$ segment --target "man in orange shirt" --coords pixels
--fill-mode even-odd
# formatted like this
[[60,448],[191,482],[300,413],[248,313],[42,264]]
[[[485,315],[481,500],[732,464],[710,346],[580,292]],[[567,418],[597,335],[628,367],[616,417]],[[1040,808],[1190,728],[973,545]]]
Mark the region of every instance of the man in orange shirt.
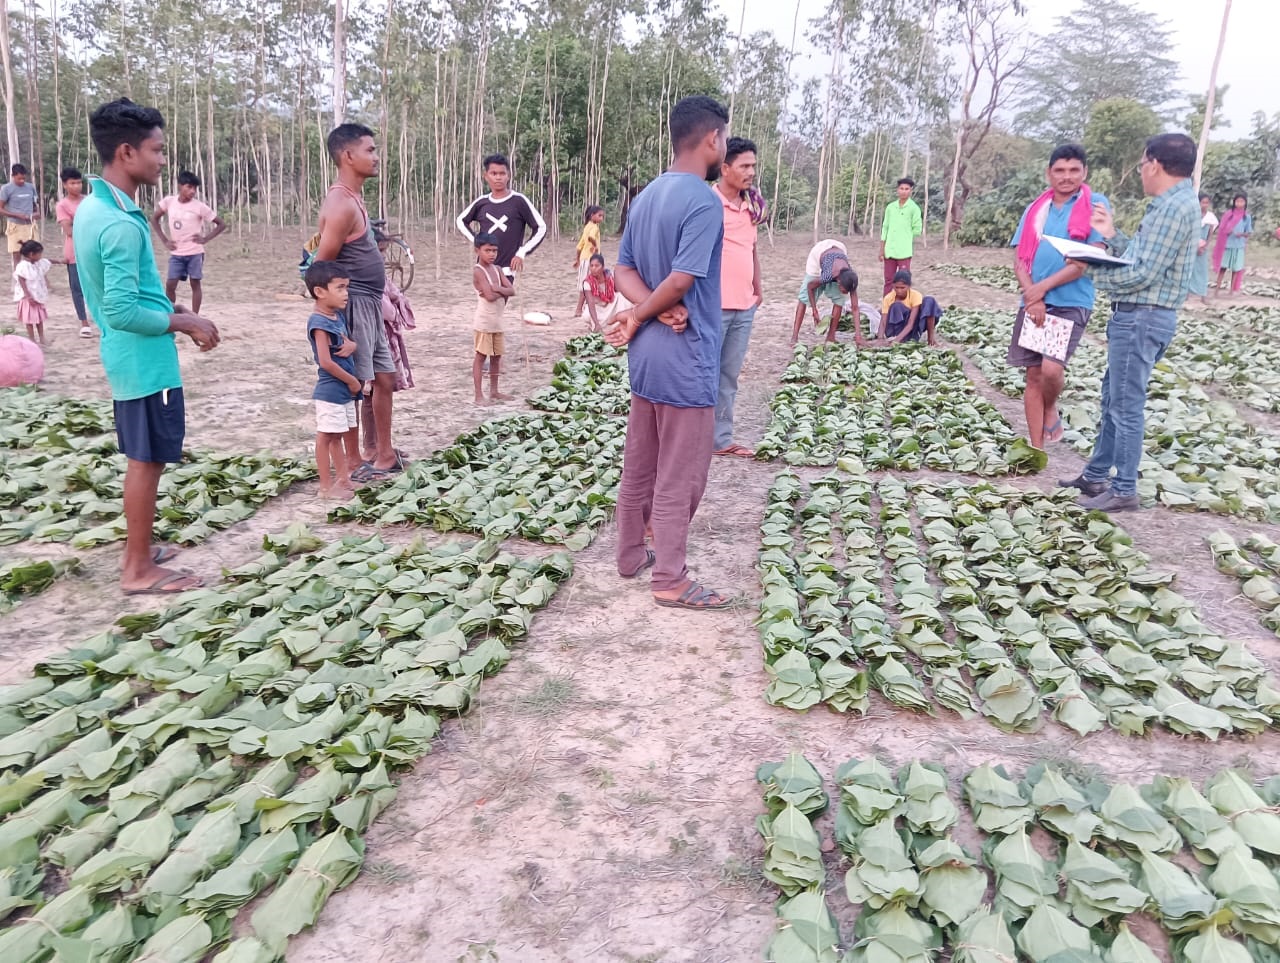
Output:
[[722,318],[718,399],[715,407],[714,454],[723,456],[754,457],[752,450],[733,441],[734,408],[739,376],[748,349],[754,316],[762,298],[760,267],[757,249],[757,226],[763,212],[751,202],[750,193],[756,174],[756,144],[744,138],[732,137],[727,142],[726,155],[715,191],[723,205],[724,233],[721,267],[721,298]]

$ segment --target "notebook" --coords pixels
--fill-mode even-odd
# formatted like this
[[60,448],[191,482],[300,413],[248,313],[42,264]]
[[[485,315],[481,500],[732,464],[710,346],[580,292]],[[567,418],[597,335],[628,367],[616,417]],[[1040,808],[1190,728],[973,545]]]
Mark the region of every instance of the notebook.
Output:
[[1074,324],[1072,320],[1046,313],[1044,326],[1037,326],[1028,318],[1024,317],[1017,344],[1022,347],[1060,362],[1065,362]]

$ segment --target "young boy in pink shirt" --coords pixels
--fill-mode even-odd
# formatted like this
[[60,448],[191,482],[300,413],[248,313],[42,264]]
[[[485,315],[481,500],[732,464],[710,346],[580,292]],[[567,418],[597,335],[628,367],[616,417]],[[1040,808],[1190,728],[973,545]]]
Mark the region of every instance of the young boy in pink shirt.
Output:
[[56,203],[55,218],[64,234],[64,257],[66,264],[70,291],[80,327],[80,337],[85,339],[93,337],[93,331],[88,321],[84,298],[78,275],[73,240],[73,226],[76,210],[84,199],[83,189],[84,183],[82,172],[73,167],[65,167],[60,176],[65,196]]
[[[157,206],[151,217],[151,223],[170,252],[166,282],[166,294],[172,304],[176,304],[177,287],[180,281],[190,280],[192,299],[192,311],[198,314],[202,303],[202,286],[205,245],[226,230],[226,224],[209,206],[195,196],[202,181],[191,171],[181,171],[178,176],[178,194],[164,197]],[[168,235],[164,229],[160,219],[168,216]]]

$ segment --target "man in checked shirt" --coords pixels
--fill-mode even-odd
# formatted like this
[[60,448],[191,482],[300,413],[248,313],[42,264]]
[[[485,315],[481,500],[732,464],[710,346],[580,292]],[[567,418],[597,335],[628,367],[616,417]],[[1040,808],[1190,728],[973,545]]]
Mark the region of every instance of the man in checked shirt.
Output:
[[1093,453],[1080,476],[1058,482],[1060,486],[1080,489],[1082,507],[1110,512],[1138,510],[1136,487],[1143,447],[1145,410],[1148,385],[1154,366],[1163,356],[1176,331],[1177,313],[1189,294],[1199,238],[1199,204],[1192,180],[1197,145],[1185,134],[1164,134],[1148,139],[1139,169],[1145,194],[1151,198],[1137,233],[1130,239],[1115,227],[1110,209],[1095,204],[1091,225],[1103,236],[1108,252],[1132,262],[1124,265],[1091,265],[1097,286],[1113,295],[1112,317],[1107,326],[1108,364],[1102,386],[1102,409]]

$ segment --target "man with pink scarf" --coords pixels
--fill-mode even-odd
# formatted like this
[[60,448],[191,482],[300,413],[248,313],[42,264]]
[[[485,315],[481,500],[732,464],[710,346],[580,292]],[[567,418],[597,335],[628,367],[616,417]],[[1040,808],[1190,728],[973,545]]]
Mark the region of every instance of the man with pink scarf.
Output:
[[[1015,268],[1022,295],[1007,356],[1007,364],[1027,370],[1023,401],[1030,443],[1038,449],[1062,437],[1064,430],[1056,405],[1064,385],[1066,365],[1079,344],[1091,314],[1095,296],[1094,285],[1079,264],[1068,263],[1044,237],[1067,238],[1101,246],[1104,238],[1089,224],[1094,204],[1110,205],[1105,197],[1092,191],[1086,183],[1087,159],[1083,146],[1065,143],[1052,152],[1046,174],[1049,187],[1025,211],[1010,245],[1016,248]],[[1073,325],[1065,358],[1061,362],[1019,345],[1024,322],[1042,326],[1048,313],[1071,321]]]

